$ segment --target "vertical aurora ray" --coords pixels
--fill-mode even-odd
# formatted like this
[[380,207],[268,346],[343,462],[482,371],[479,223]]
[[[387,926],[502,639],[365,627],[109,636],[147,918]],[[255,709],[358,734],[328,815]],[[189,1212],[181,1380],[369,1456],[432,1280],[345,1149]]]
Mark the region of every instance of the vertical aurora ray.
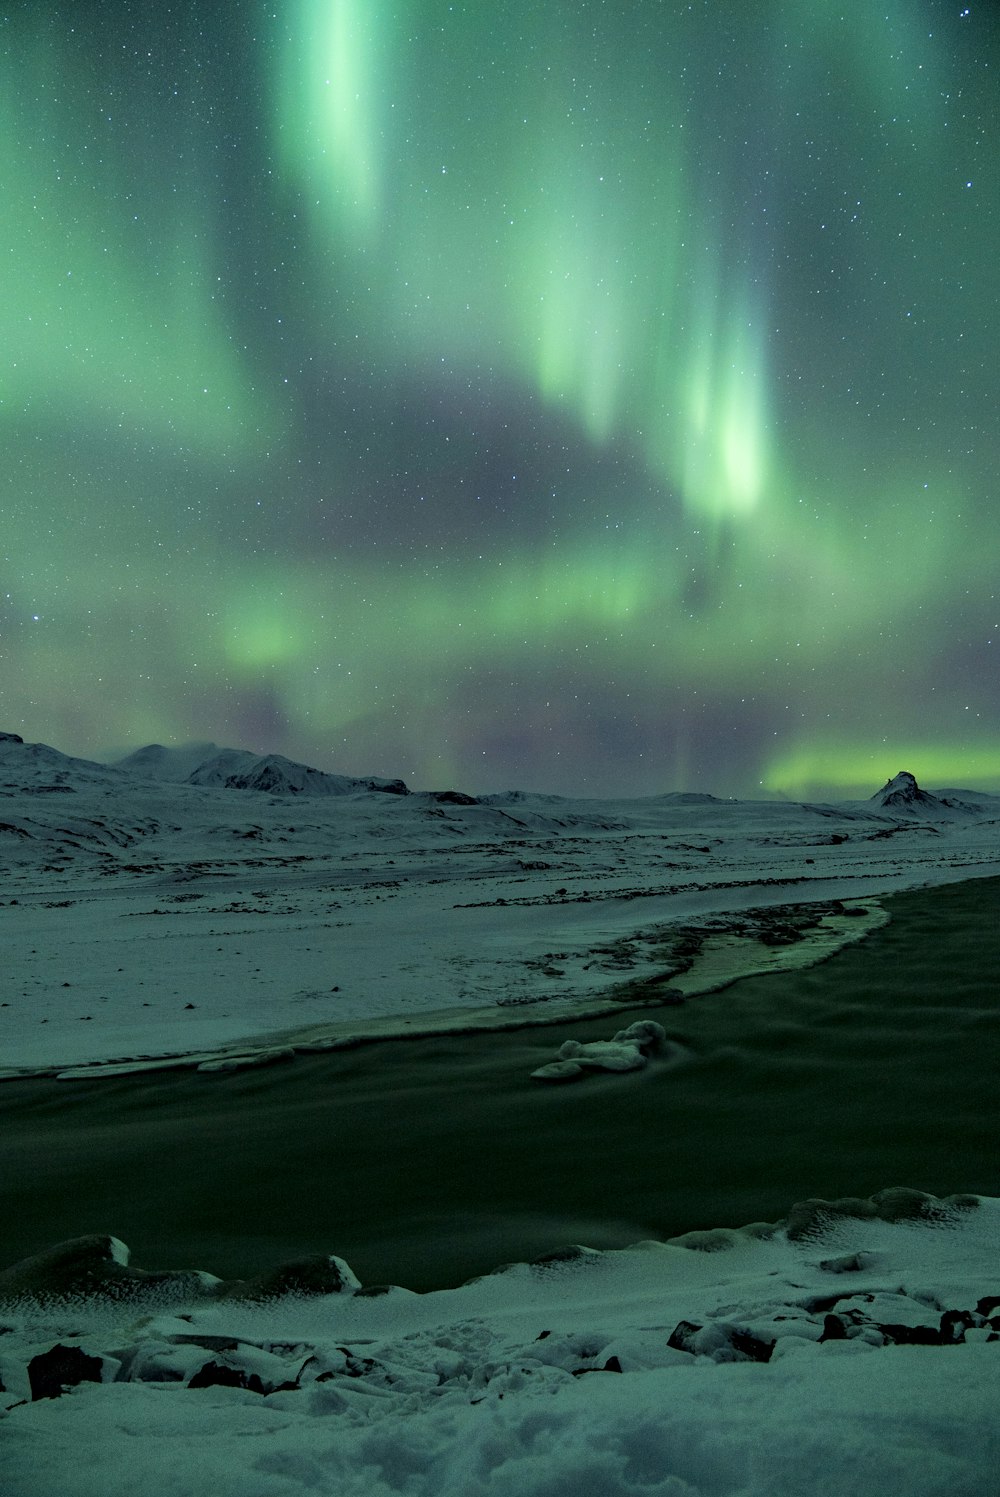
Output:
[[[767,304],[748,285],[764,278],[748,240],[723,253],[726,208],[696,186],[702,167],[680,41],[673,44],[669,22],[662,35],[667,60],[622,56],[623,79],[611,71],[612,39],[596,50],[588,31],[567,50],[553,36],[552,18],[531,5],[513,5],[489,21],[487,49],[443,7],[421,44],[381,5],[358,13],[349,0],[301,0],[279,92],[278,133],[288,164],[313,191],[340,275],[345,242],[364,258],[364,274],[392,306],[393,319],[381,332],[397,348],[432,348],[461,365],[486,352],[497,366],[530,383],[547,405],[573,413],[585,438],[599,444],[632,437],[637,429],[651,472],[674,487],[693,514],[716,518],[745,514],[760,501],[766,473],[767,372],[759,327],[767,320]],[[425,63],[433,77],[420,88]]]
[[390,0],[292,0],[281,16],[287,30],[279,66],[278,146],[286,168],[306,184],[324,231],[360,249],[378,234],[385,207],[385,189],[381,142],[385,132],[385,115],[391,103],[387,95],[386,59],[391,53],[396,8]]
[[79,418],[102,430],[109,424],[231,459],[274,432],[275,416],[256,396],[217,297],[220,268],[205,209],[206,181],[193,164],[178,173],[169,190],[169,213],[153,165],[162,118],[146,121],[150,150],[115,126],[117,102],[112,69],[102,70],[71,25],[39,15],[16,29],[13,43],[0,54],[0,176],[4,206],[3,296],[0,300],[0,400],[8,420],[51,409],[54,419]]

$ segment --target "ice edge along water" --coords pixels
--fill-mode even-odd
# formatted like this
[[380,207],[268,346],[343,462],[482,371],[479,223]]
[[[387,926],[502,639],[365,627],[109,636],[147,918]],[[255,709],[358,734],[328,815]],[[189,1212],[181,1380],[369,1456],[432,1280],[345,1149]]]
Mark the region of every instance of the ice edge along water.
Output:
[[[701,923],[702,949],[669,985],[688,997],[746,974],[808,963],[879,924],[878,893],[1000,872],[1000,798],[965,790],[926,795],[904,771],[866,802],[816,805],[724,801],[680,794],[639,801],[585,801],[513,792],[485,797],[408,791],[402,781],[328,775],[270,757],[200,745],[188,751],[149,746],[116,767],[83,761],[0,734],[0,846],[6,874],[0,921],[11,954],[0,1024],[0,1076],[114,1074],[179,1063],[224,1068],[281,1060],[297,1049],[328,1048],[379,1038],[516,1027],[614,1012],[624,997],[655,999],[666,933]],[[747,911],[836,900],[865,914],[848,919],[833,910],[796,945],[771,945],[746,923]]]

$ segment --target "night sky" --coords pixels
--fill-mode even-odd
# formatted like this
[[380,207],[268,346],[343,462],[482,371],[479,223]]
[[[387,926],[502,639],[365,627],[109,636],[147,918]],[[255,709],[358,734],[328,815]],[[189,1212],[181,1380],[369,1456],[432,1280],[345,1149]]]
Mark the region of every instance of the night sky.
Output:
[[694,788],[738,796],[869,794],[902,767],[929,785],[1000,789],[1000,357],[1000,19],[990,5],[944,0],[503,0],[172,0],[17,0],[0,14],[0,727],[88,756],[195,738],[285,754],[333,771],[403,775],[413,786],[635,794]]

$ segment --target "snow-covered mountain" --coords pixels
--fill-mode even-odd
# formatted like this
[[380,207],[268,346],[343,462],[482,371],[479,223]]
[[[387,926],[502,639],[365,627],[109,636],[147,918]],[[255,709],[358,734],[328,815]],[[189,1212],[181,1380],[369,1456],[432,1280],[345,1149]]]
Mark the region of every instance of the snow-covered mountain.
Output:
[[[253,792],[276,797],[339,797],[371,794],[410,795],[410,788],[401,777],[351,776],[324,771],[277,754],[261,754],[242,748],[222,748],[207,740],[172,747],[151,743],[109,764],[75,757],[42,743],[25,743],[20,734],[0,732],[0,794],[67,794],[91,790],[136,790],[151,783]],[[788,810],[853,819],[951,821],[957,816],[1000,816],[1000,796],[977,791],[948,789],[932,793],[923,790],[909,771],[900,771],[867,801],[846,801],[820,805],[792,802],[743,802],[700,792],[672,791],[638,800],[593,799],[537,793],[516,789],[473,797],[460,790],[420,792],[420,801],[557,815],[561,811],[574,819],[583,805],[594,815],[598,806],[626,805],[675,811],[742,813],[780,818]]]
[[249,750],[224,748],[207,741],[170,748],[157,744],[149,745],[117,761],[117,767],[129,773],[170,783],[183,783],[234,790],[260,791],[272,795],[346,795],[371,791],[406,794],[408,788],[402,780],[370,776],[361,778],[328,773],[277,754],[257,754]]
[[0,733],[0,794],[71,794],[78,791],[112,787],[121,781],[115,768],[92,761],[73,757],[42,743],[26,743],[17,733]]
[[[171,783],[184,783],[197,768],[223,752],[214,742],[196,742],[169,748],[158,743],[149,744],[116,761],[116,767],[139,776]],[[243,751],[230,751],[240,755]]]
[[[664,864],[681,876],[691,853],[716,860],[713,878],[735,858],[753,877],[774,879],[787,870],[789,857],[815,862],[815,850],[842,845],[841,862],[855,860],[865,844],[865,864],[871,864],[873,843],[898,867],[898,846],[965,825],[987,844],[1000,817],[1000,797],[972,791],[926,793],[908,771],[897,775],[869,800],[822,804],[724,799],[701,793],[672,792],[637,800],[577,798],[513,790],[476,797],[457,789],[411,791],[402,779],[334,774],[276,755],[200,742],[178,747],[150,744],[110,765],[76,757],[9,732],[0,736],[0,862],[8,867],[32,865],[60,868],[95,860],[108,871],[137,867],[136,847],[143,844],[142,867],[164,868],[193,857],[203,864],[231,856],[234,836],[264,846],[296,840],[298,857],[328,856],[333,817],[338,846],[370,848],[373,836],[400,848],[455,841],[504,850],[511,863],[538,871],[559,866],[576,837],[581,870],[596,855],[602,869],[612,843],[622,843],[612,862],[632,889],[645,888]],[[293,800],[300,807],[290,828],[287,813]]]
[[375,776],[357,777],[327,773],[276,754],[257,754],[250,750],[222,748],[208,741],[173,747],[152,743],[110,764],[73,757],[42,743],[25,743],[21,735],[0,732],[0,793],[71,793],[98,788],[126,790],[150,781],[166,785],[188,784],[225,789],[257,791],[271,795],[339,796],[371,792],[408,794],[408,788],[403,780]]
[[190,784],[216,786],[231,790],[258,791],[274,795],[342,796],[366,792],[383,792],[406,795],[409,791],[404,781],[371,777],[359,778],[327,773],[274,754],[259,756],[238,751],[224,750],[211,757],[194,769],[187,779]]
[[917,817],[930,821],[951,819],[955,815],[975,815],[988,806],[990,800],[1000,803],[1000,798],[987,796],[983,793],[954,791],[929,793],[920,788],[915,777],[907,771],[900,771],[870,798],[873,805],[896,816]]

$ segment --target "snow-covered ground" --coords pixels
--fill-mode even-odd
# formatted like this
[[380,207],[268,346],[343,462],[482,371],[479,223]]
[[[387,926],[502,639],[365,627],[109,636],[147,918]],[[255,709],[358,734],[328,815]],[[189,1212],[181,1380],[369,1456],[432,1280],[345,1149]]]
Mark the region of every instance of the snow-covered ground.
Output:
[[890,1192],[867,1219],[803,1210],[778,1231],[744,1230],[539,1266],[518,1266],[450,1291],[417,1296],[398,1289],[371,1297],[346,1292],[266,1303],[133,1303],[103,1308],[91,1299],[44,1309],[21,1304],[4,1313],[0,1363],[9,1413],[0,1419],[0,1486],[8,1497],[284,1497],[329,1494],[333,1497],[830,1497],[989,1497],[1000,1470],[1000,1386],[997,1260],[1000,1243],[1000,1200],[981,1198],[957,1206],[914,1201]]
[[[910,1497],[982,1497],[999,1488],[997,1326],[1000,1201],[982,1196],[942,1203],[892,1191],[869,1202],[796,1209],[788,1222],[513,1268],[444,1292],[367,1294],[338,1262],[289,1272],[266,1303],[189,1273],[144,1279],[113,1239],[92,1239],[51,1260],[0,1273],[0,1489],[6,1497],[154,1494],[506,1497],[767,1497],[904,1492]],[[742,973],[812,962],[884,921],[880,893],[1000,873],[1000,798],[953,790],[927,795],[902,774],[867,802],[809,806],[668,795],[644,801],[598,802],[510,793],[487,797],[408,792],[398,781],[353,781],[237,751],[147,749],[119,766],[98,765],[0,734],[0,932],[3,940],[0,1075],[96,1075],[179,1062],[212,1070],[377,1035],[521,1025],[705,992]],[[118,1299],[78,1290],[108,1280]]]
[[[188,1056],[191,1063],[342,1042],[351,1036],[521,1024],[613,1009],[639,983],[669,985],[690,996],[744,972],[807,963],[880,922],[877,893],[1000,872],[1000,798],[954,790],[930,798],[908,785],[866,802],[811,806],[672,795],[637,801],[580,801],[512,792],[471,801],[454,793],[400,793],[400,781],[359,782],[204,746],[209,761],[191,771],[197,753],[145,750],[118,768],[83,761],[0,736],[0,923],[6,967],[0,1021],[0,1074],[67,1072],[84,1065]],[[773,942],[766,921],[743,912],[792,903],[816,906],[862,898],[864,915],[829,909],[801,942]],[[673,935],[690,925],[701,946],[691,962],[679,955]]]

